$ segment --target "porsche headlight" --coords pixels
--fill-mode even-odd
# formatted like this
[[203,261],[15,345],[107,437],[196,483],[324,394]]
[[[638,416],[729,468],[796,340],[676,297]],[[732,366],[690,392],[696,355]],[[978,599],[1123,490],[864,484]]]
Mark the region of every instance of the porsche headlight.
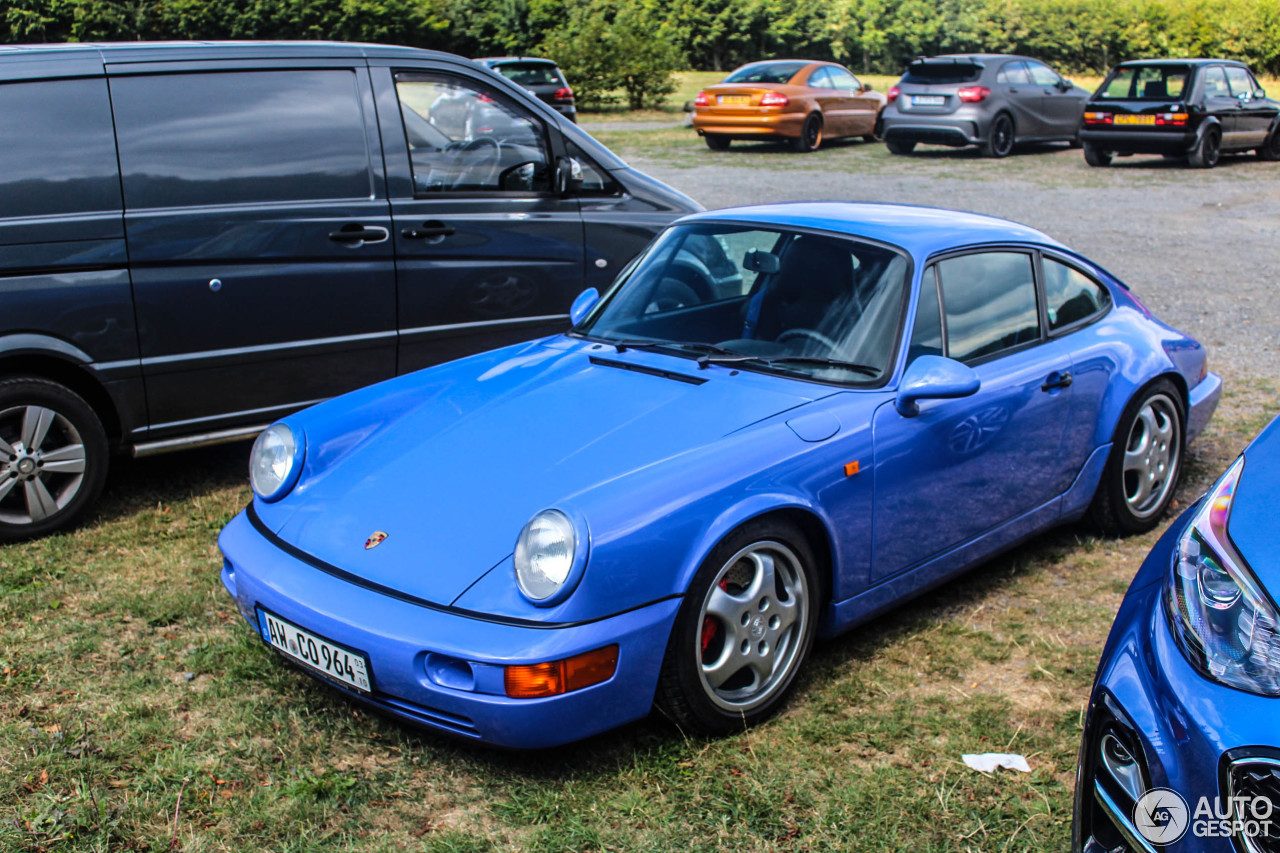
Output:
[[558,598],[574,570],[577,553],[577,536],[574,524],[564,512],[550,508],[535,515],[523,528],[518,538],[514,554],[514,563],[517,582],[522,593],[534,603],[550,603]]
[[1165,598],[1171,631],[1186,658],[1205,676],[1220,683],[1255,694],[1280,697],[1280,621],[1276,609],[1229,538],[1227,528],[1236,487],[1244,467],[1244,457],[1239,458],[1209,492],[1203,504],[1179,540],[1176,555]]
[[283,497],[295,484],[301,469],[304,444],[286,424],[277,423],[261,433],[255,441],[250,458],[250,479],[253,490],[264,501],[271,502]]

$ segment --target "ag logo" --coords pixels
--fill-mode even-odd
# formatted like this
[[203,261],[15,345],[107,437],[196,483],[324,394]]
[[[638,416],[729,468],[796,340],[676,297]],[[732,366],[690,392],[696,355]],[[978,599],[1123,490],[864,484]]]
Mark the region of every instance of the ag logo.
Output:
[[368,550],[376,547],[388,538],[388,534],[382,531],[376,531],[365,541],[364,548]]
[[1136,803],[1133,814],[1133,824],[1143,837],[1154,844],[1163,845],[1174,843],[1186,833],[1189,823],[1189,810],[1185,798],[1168,788],[1154,788],[1146,792]]

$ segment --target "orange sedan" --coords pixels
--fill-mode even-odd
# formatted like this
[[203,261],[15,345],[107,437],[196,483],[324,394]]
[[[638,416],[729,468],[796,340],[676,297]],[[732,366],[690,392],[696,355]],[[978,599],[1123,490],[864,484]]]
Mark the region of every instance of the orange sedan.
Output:
[[726,150],[734,139],[789,139],[797,152],[815,151],[824,139],[860,136],[869,141],[875,141],[878,117],[886,102],[885,96],[863,83],[844,67],[835,63],[798,60],[769,60],[746,65],[734,71],[721,82],[702,91],[696,98],[692,124],[711,150]]

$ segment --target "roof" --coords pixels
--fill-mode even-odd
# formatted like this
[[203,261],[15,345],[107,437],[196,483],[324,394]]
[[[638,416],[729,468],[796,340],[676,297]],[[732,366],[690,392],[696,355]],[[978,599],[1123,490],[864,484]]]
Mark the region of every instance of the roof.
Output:
[[520,56],[516,57],[510,56],[504,56],[502,57],[491,57],[477,58],[473,61],[491,65],[518,63],[528,63],[552,65],[556,65],[555,61],[544,57],[538,57]]
[[1177,58],[1145,59],[1129,60],[1118,64],[1122,66],[1143,65],[1184,65],[1229,64],[1238,65],[1247,67],[1246,63],[1239,60],[1218,58],[1201,58]]
[[124,42],[36,44],[0,46],[0,60],[10,58],[30,59],[45,54],[52,56],[59,54],[97,52],[106,62],[129,62],[238,57],[250,58],[267,57],[285,58],[292,57],[361,57],[406,58],[445,57],[456,60],[460,58],[446,53],[402,46],[349,42],[317,41],[172,41],[168,42]]
[[860,237],[900,247],[921,261],[939,252],[970,245],[998,243],[1029,243],[1067,249],[1062,244],[1037,230],[1012,221],[974,213],[921,206],[858,202],[791,202],[740,207],[706,211],[681,218],[681,223],[709,220],[725,220],[815,229]]

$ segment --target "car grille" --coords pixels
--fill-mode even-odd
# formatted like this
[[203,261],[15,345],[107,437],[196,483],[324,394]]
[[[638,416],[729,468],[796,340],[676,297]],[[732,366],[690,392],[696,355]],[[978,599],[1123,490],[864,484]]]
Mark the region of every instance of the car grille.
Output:
[[[1268,831],[1262,835],[1240,839],[1242,846],[1253,853],[1280,853],[1280,760],[1243,759],[1231,765],[1229,782],[1231,797],[1242,796],[1251,801],[1257,797],[1266,798],[1271,804],[1273,814]],[[1247,821],[1251,816],[1247,805],[1243,817]]]

